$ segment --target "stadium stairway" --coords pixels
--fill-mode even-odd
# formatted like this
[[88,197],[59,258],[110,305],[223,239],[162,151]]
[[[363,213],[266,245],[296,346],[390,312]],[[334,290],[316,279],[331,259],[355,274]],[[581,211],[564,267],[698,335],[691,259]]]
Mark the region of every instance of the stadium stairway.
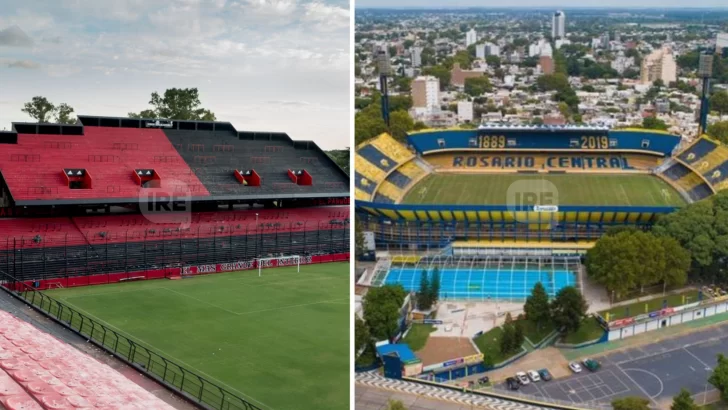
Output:
[[[113,408],[159,410],[172,410],[173,408],[108,366],[103,364],[31,325],[18,319],[6,312],[0,310],[0,366],[5,374],[0,374],[0,383],[3,387],[0,400],[8,409],[70,409]],[[9,382],[3,375],[9,376],[16,384]]]

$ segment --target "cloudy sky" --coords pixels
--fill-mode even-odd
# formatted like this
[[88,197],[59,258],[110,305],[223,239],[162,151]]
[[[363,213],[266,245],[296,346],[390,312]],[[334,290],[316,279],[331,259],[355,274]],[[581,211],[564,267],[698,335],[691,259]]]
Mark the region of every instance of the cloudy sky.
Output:
[[11,122],[31,121],[21,110],[23,103],[40,94],[57,104],[65,102],[75,108],[76,114],[122,116],[148,108],[151,92],[173,88],[198,87],[203,107],[216,113],[218,120],[231,121],[238,130],[286,132],[297,140],[313,140],[326,149],[349,146],[349,25],[350,15],[347,0],[0,0],[0,129],[10,129]]
[[726,0],[699,0],[688,4],[683,0],[643,0],[637,3],[632,0],[513,0],[506,3],[493,1],[473,0],[440,0],[436,1],[426,0],[356,0],[355,4],[357,8],[367,8],[371,7],[382,8],[404,7],[409,8],[436,8],[459,7],[537,7],[541,8],[558,7],[633,7],[637,5],[642,8],[651,7],[659,8],[666,7],[726,7]]

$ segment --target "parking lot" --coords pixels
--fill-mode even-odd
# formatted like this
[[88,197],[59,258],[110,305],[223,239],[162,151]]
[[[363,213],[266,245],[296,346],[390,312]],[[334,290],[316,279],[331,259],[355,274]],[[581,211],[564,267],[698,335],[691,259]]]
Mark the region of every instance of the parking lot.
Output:
[[[567,401],[575,403],[593,403],[608,404],[616,398],[628,396],[642,396],[650,399],[654,405],[662,407],[667,403],[684,387],[693,394],[714,393],[716,389],[706,382],[716,362],[718,353],[728,354],[728,324],[641,347],[612,353],[596,358],[603,366],[595,372],[590,372],[584,368],[581,373],[547,382],[542,381],[522,386],[518,392],[535,396]],[[499,384],[496,389],[508,389],[504,384]]]

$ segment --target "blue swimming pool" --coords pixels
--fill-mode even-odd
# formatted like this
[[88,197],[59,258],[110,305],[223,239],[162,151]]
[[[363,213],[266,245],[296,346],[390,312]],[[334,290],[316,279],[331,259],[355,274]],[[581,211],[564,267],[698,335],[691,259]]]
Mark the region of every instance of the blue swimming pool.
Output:
[[[551,298],[562,288],[576,285],[576,273],[568,270],[496,269],[483,267],[471,269],[444,268],[439,270],[441,287],[440,288],[440,299],[524,299],[530,294],[532,289],[537,282],[541,282]],[[408,291],[418,291],[420,284],[423,269],[403,268],[394,268],[389,271],[383,284],[400,284]],[[432,276],[432,269],[428,272]]]

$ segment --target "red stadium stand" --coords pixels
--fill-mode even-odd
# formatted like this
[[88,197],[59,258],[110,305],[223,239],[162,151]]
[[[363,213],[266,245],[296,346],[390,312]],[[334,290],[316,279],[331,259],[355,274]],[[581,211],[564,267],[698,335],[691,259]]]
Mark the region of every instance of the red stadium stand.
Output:
[[[10,144],[4,146],[0,161],[0,168],[13,198],[17,201],[28,200],[77,200],[103,198],[137,198],[142,188],[134,177],[134,170],[153,168],[160,174],[201,189],[195,190],[195,196],[209,196],[208,192],[178,153],[163,131],[154,129],[112,128],[104,127],[84,127],[85,136],[58,135],[40,135],[18,134],[18,145]],[[92,176],[93,184],[89,180],[77,189],[71,189],[70,183],[62,173],[64,169],[82,169]],[[32,173],[28,163],[32,158]],[[28,151],[38,156],[28,156]],[[165,161],[158,160],[166,157]],[[25,162],[18,159],[25,158]]]
[[[101,408],[141,408],[153,410],[169,410],[173,408],[108,366],[99,362],[27,323],[17,319],[8,313],[0,311],[0,365],[5,374],[0,374],[0,383],[3,387],[0,399],[7,408],[14,409],[78,409]],[[16,384],[11,383],[3,376],[9,376]]]
[[21,218],[17,219],[0,219],[0,231],[4,235],[0,240],[0,249],[19,249],[84,245],[89,244],[70,218]]

